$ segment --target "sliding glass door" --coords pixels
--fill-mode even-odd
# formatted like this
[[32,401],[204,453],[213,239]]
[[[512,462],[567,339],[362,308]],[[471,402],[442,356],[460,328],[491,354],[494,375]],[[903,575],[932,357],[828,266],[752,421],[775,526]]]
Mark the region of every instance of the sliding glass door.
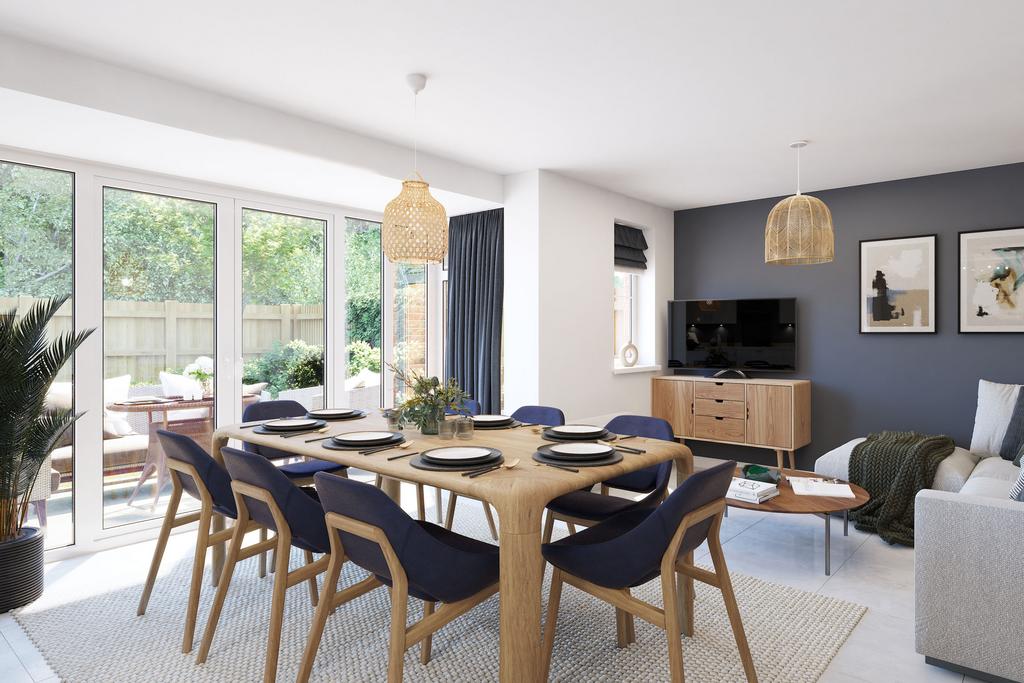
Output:
[[379,222],[346,217],[345,240],[346,354],[345,391],[347,406],[366,410],[382,407],[382,320],[383,259],[380,235],[381,226]]
[[[74,179],[73,173],[28,165],[0,161],[0,309],[6,311],[14,309],[22,316],[33,303],[48,297],[70,297],[73,293]],[[73,441],[74,430],[69,428],[43,466],[30,494],[28,525],[43,528],[45,532],[45,548],[50,549],[74,543],[74,501],[75,447]],[[73,362],[63,368],[47,394],[45,407],[56,410],[73,408]],[[51,336],[73,330],[73,302],[69,299],[58,311],[48,331]]]
[[[156,433],[161,428],[188,436],[209,451],[215,417],[214,394],[216,368],[215,319],[215,263],[216,203],[107,186],[102,188],[103,268],[103,527],[111,527],[163,516],[169,489],[163,451]],[[165,409],[159,401],[175,399],[175,409]],[[184,510],[195,503],[186,496]]]
[[249,404],[265,398],[295,400],[307,409],[325,408],[326,290],[326,242],[328,222],[324,220],[243,207],[241,213],[242,253],[242,307],[243,403]]

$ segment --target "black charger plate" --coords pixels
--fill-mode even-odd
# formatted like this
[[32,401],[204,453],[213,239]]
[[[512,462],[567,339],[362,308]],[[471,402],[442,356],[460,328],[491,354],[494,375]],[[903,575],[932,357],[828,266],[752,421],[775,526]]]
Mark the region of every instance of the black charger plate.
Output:
[[547,464],[557,465],[563,467],[597,467],[615,464],[621,461],[623,457],[621,453],[616,451],[611,455],[599,460],[591,460],[587,461],[575,460],[559,460],[546,457],[538,451],[533,454],[533,460]]
[[471,464],[461,464],[454,466],[439,465],[423,460],[421,455],[413,456],[410,461],[410,465],[417,469],[441,472],[458,472],[469,471],[489,466],[501,464],[505,461],[501,453],[496,449],[492,449],[498,454],[494,459],[483,462]]

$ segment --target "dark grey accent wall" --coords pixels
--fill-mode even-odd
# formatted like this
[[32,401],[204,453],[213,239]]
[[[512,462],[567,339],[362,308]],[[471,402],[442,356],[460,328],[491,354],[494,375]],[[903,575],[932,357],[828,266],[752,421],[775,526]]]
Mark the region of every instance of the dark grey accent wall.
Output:
[[[852,438],[883,429],[911,429],[926,433],[947,433],[960,445],[969,445],[973,425],[978,379],[1024,384],[1024,334],[957,334],[958,231],[1024,226],[1024,163],[810,193],[824,200],[832,212],[836,235],[836,259],[832,264],[786,267],[763,264],[763,232],[767,215],[777,198],[675,212],[675,298],[797,297],[798,303],[798,372],[791,377],[811,379],[813,385],[813,442],[798,454],[799,465],[809,469],[817,456]],[[859,240],[937,233],[937,334],[859,334],[858,301]],[[696,454],[773,463],[774,455],[752,449],[738,450],[696,443]]]

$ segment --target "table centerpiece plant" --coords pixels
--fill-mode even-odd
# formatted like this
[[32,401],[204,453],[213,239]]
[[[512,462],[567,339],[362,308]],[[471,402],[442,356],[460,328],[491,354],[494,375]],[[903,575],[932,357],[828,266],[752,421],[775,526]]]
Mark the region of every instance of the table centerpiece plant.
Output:
[[66,296],[37,301],[20,319],[16,308],[0,312],[0,613],[28,604],[40,596],[43,589],[43,533],[41,529],[25,526],[31,491],[42,466],[59,440],[80,416],[69,409],[48,409],[46,403],[49,390],[58,373],[93,330],[61,333],[47,341],[47,328],[55,313],[67,300]]
[[444,420],[447,411],[464,412],[464,402],[468,395],[453,377],[442,383],[438,377],[428,377],[411,370],[405,371],[390,363],[384,364],[393,371],[395,382],[401,382],[412,394],[398,405],[403,421],[413,423],[424,434],[437,434],[440,421]]

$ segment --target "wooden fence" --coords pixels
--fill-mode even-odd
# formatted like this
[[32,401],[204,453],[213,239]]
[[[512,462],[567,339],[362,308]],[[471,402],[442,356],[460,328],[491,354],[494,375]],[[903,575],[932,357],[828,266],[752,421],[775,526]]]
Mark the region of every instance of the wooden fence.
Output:
[[[133,383],[158,383],[158,373],[163,370],[183,367],[199,356],[214,356],[214,305],[167,301],[159,302],[135,301],[105,301],[103,333],[105,363],[104,377],[131,374]],[[242,328],[243,358],[248,360],[270,350],[276,342],[284,344],[297,339],[316,345],[324,345],[323,308],[319,305],[245,305]],[[72,309],[70,302],[59,310],[48,328],[51,335],[72,330]],[[0,311],[16,307],[20,311],[26,310],[36,300],[30,297],[0,297]],[[64,368],[61,379],[70,379],[70,368]]]

